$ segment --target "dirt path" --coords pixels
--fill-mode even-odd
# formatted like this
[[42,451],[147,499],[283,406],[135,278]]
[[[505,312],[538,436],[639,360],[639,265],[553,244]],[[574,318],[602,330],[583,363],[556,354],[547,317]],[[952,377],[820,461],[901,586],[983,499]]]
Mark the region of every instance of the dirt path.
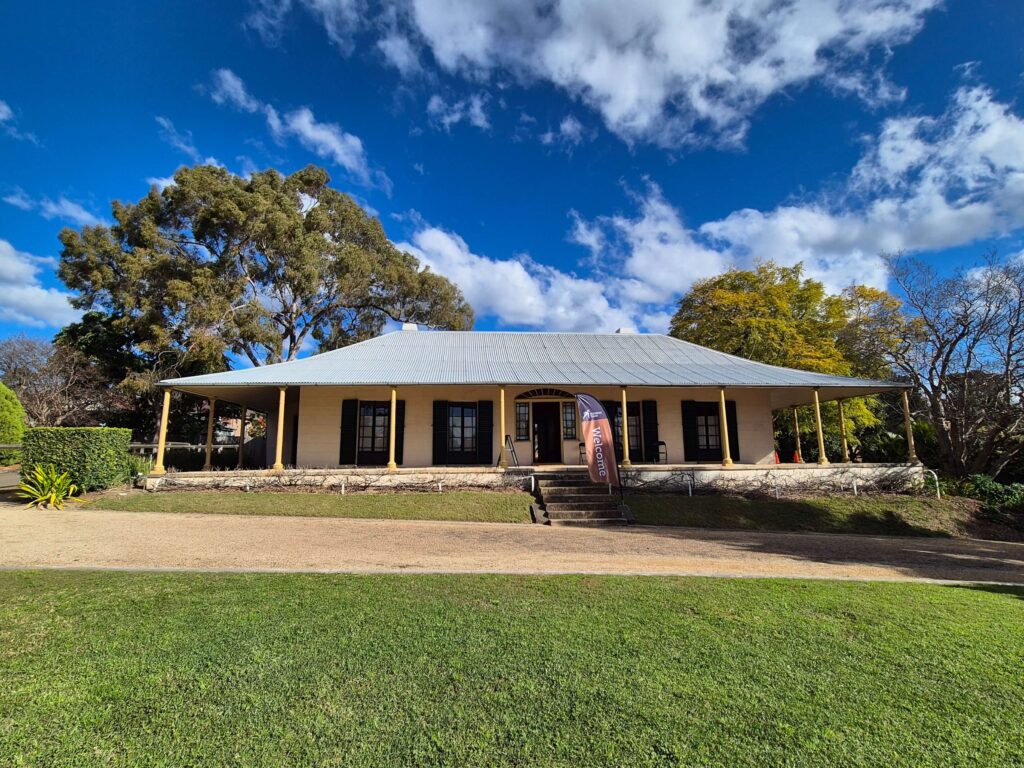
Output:
[[642,527],[611,529],[572,529],[522,525],[313,518],[114,512],[93,509],[56,512],[26,510],[17,505],[0,504],[0,568],[50,567],[299,571],[503,573],[538,574],[568,573],[794,577],[911,580],[944,580],[1024,583],[1024,544],[964,540],[736,532]]

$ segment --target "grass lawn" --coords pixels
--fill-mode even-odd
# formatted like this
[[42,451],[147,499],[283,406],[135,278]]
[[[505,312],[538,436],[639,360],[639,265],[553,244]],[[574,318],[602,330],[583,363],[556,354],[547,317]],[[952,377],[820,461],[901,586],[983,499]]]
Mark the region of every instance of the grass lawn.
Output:
[[638,495],[627,495],[626,501],[640,524],[689,526],[767,531],[806,531],[887,535],[970,536],[999,539],[1020,540],[1013,530],[977,519],[978,503],[965,498],[941,499],[903,495],[814,497],[794,499],[751,499],[739,496],[719,495]]
[[167,491],[153,493],[135,492],[125,495],[109,493],[93,497],[95,506],[103,509],[146,512],[172,512],[368,518],[473,521],[480,522],[531,522],[529,507],[534,500],[530,494],[523,492],[456,491],[440,493],[348,494],[343,496],[336,493],[210,491]]
[[591,577],[240,575],[71,572],[0,572],[0,764],[54,766],[345,766],[480,765],[578,766],[717,765],[1009,766],[1024,763],[1024,590],[876,583]]

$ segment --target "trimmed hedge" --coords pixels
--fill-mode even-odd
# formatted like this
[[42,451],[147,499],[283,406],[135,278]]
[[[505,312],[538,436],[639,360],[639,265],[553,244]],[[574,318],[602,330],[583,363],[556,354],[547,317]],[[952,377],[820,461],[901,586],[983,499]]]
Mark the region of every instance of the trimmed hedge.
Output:
[[68,472],[72,482],[85,490],[98,490],[125,481],[128,472],[127,459],[131,437],[131,430],[121,428],[91,427],[62,428],[58,427],[39,427],[26,430],[23,440],[22,476],[34,466],[52,465],[59,471]]
[[[22,442],[25,425],[25,412],[20,402],[14,392],[0,381],[0,443],[16,444]],[[0,466],[15,463],[20,459],[20,452],[16,449],[0,449]]]

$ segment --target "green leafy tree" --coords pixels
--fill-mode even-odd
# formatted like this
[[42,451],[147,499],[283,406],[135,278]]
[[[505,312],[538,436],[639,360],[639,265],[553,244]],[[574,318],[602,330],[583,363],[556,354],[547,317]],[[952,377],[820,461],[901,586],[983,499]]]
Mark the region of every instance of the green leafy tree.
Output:
[[[837,375],[884,378],[892,374],[885,351],[894,341],[891,335],[878,333],[880,327],[888,330],[886,313],[899,312],[899,301],[885,292],[861,286],[852,287],[840,295],[829,294],[821,282],[804,277],[802,265],[788,267],[765,261],[751,270],[734,270],[697,282],[680,301],[670,326],[670,333],[678,338],[752,360],[787,367]],[[860,398],[847,402],[845,410],[848,432],[856,445],[855,429],[878,425],[883,406],[876,398]],[[795,447],[791,414],[779,413],[775,424],[781,452],[788,459]],[[816,441],[810,439],[815,426],[809,409],[800,413],[802,452],[805,460],[817,459]],[[839,434],[838,407],[828,402],[823,407],[823,419],[830,436]],[[826,450],[838,454],[838,441],[833,440]]]
[[136,204],[113,203],[114,225],[63,230],[60,276],[78,294],[77,306],[109,315],[114,330],[129,340],[131,348],[146,356],[152,380],[194,365],[211,371],[225,368],[225,352],[244,355],[254,366],[291,359],[312,345],[328,350],[379,334],[388,320],[418,322],[434,327],[459,330],[471,328],[473,313],[458,288],[391,244],[378,221],[368,216],[352,198],[330,187],[330,179],[325,170],[311,166],[285,177],[272,169],[244,179],[213,165],[179,169],[172,184],[159,193],[155,188]]
[[[15,444],[21,442],[25,429],[26,413],[14,392],[4,384],[0,382],[0,444]],[[0,449],[0,465],[7,465],[19,461],[20,453],[14,449]]]

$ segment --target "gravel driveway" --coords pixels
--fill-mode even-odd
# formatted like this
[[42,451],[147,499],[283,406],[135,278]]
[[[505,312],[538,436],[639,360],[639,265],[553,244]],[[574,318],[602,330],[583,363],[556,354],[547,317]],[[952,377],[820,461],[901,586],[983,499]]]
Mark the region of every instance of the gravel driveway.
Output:
[[948,539],[719,531],[635,526],[611,529],[573,529],[523,525],[286,517],[112,512],[93,508],[58,511],[31,511],[13,504],[0,504],[0,568],[62,567],[99,568],[421,573],[425,572],[546,574],[567,573],[683,575],[905,580],[943,580],[1024,583],[1024,544]]

